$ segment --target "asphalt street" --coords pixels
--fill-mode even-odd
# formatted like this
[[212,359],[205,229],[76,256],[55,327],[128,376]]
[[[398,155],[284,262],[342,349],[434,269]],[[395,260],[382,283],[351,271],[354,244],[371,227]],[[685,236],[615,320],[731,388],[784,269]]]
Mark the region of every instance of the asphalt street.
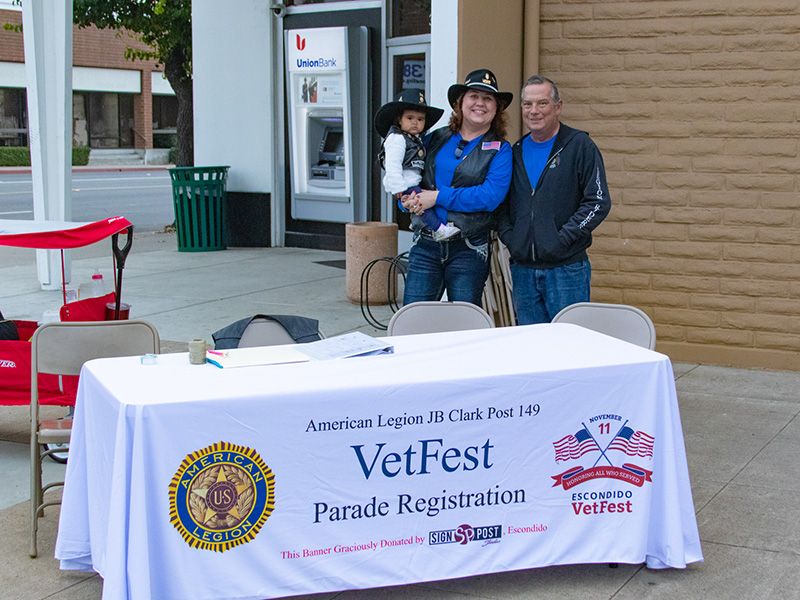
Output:
[[[171,186],[169,174],[166,170],[146,171],[98,171],[86,172],[72,171],[72,213],[70,221],[94,221],[110,216],[121,215],[133,222],[138,232],[160,231],[174,220]],[[0,219],[20,219],[25,220],[33,218],[33,202],[31,174],[0,173]]]

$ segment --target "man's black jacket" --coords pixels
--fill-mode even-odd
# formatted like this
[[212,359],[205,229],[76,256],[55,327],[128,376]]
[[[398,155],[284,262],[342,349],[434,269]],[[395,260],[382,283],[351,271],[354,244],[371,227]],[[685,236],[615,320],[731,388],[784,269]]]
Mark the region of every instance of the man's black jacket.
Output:
[[591,231],[609,214],[611,203],[602,156],[587,133],[570,127],[561,123],[546,165],[534,189],[527,175],[522,157],[522,138],[512,146],[513,168],[511,187],[505,201],[498,209],[498,229],[501,240],[510,249],[512,262],[537,268],[548,268],[576,262],[586,257],[586,250],[592,243]]

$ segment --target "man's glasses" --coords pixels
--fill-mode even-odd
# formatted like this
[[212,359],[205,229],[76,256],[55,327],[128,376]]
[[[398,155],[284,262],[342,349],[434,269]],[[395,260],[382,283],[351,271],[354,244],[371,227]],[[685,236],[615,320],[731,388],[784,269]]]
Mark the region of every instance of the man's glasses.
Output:
[[465,148],[468,143],[468,141],[463,139],[461,139],[458,143],[454,153],[456,159],[460,159],[462,157]]

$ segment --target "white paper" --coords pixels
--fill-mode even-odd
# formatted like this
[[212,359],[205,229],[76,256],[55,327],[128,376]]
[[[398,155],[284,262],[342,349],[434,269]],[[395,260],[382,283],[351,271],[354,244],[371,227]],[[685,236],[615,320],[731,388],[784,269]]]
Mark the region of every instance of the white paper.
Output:
[[311,358],[317,360],[324,360],[389,353],[393,353],[393,345],[360,332],[353,332],[302,345],[299,350]]

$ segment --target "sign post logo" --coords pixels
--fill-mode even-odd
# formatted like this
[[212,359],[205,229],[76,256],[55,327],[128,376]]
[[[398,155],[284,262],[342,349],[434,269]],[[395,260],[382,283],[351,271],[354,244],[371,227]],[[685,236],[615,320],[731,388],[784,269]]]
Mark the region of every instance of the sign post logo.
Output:
[[465,545],[474,541],[484,542],[484,545],[499,542],[502,535],[502,529],[501,525],[478,526],[473,526],[469,524],[461,524],[457,528],[444,530],[432,531],[429,532],[428,541],[429,545],[454,544]]
[[275,476],[255,450],[225,442],[219,442],[186,456],[169,484],[170,521],[190,547],[221,552],[250,541],[255,537],[274,509],[275,499]]
[[296,46],[297,50],[301,51],[305,50],[306,46],[306,38],[302,37],[298,34],[296,34]]

